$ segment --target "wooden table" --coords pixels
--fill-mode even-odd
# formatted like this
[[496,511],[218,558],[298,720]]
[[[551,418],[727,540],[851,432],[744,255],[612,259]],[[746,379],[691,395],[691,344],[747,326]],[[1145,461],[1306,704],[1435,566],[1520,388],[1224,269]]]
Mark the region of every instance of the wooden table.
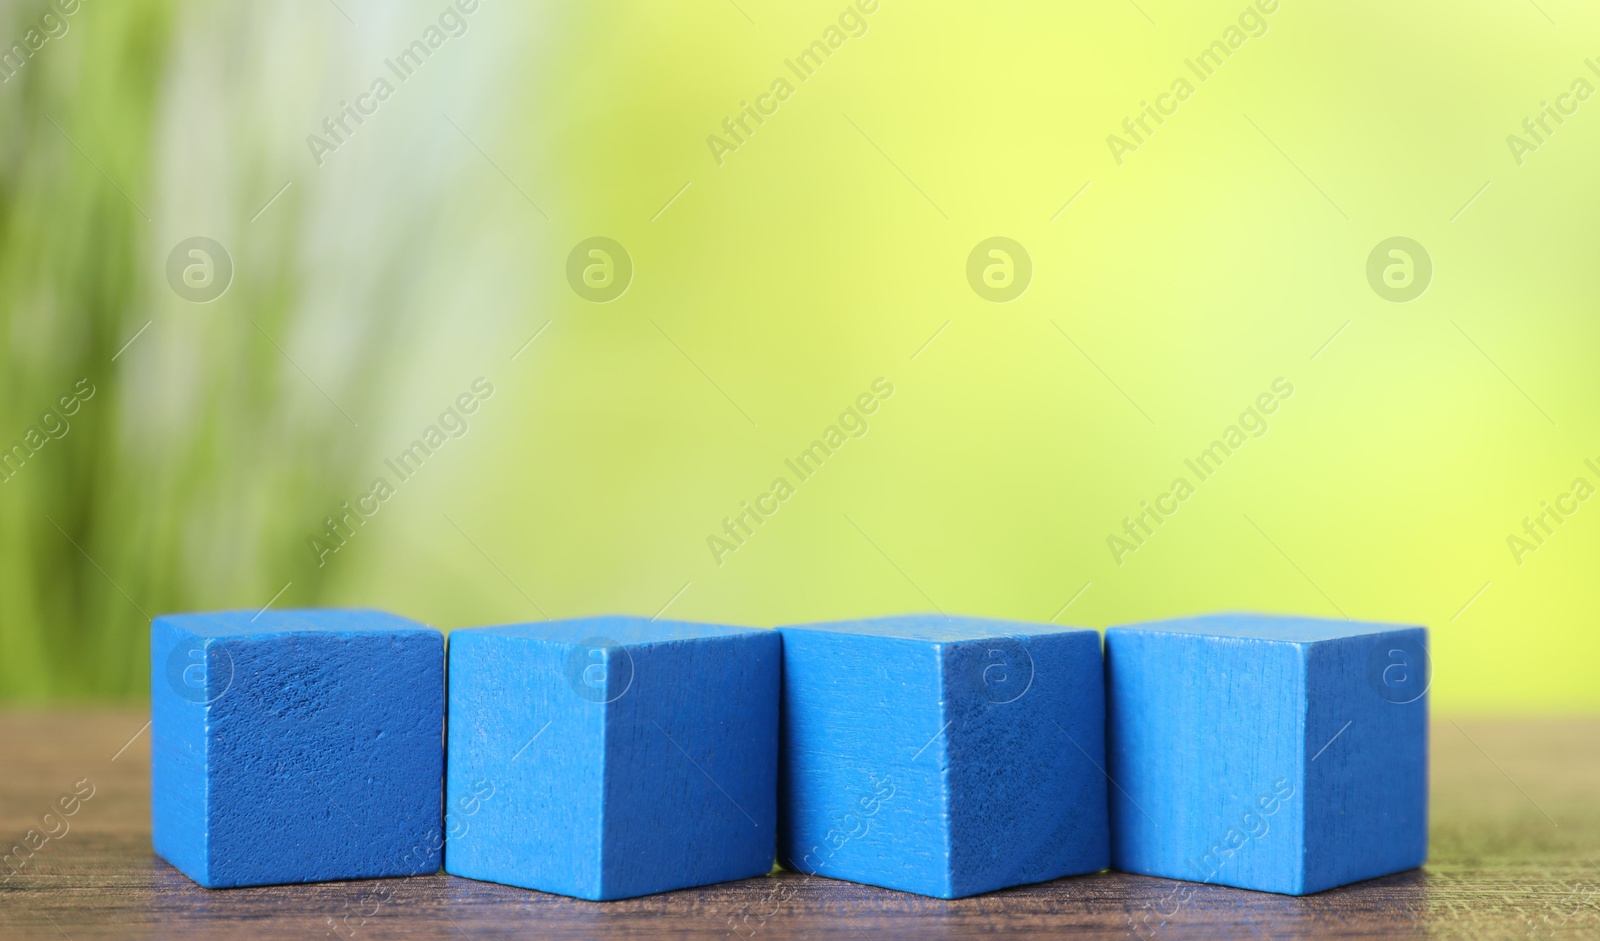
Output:
[[[1173,882],[1113,873],[1067,879],[951,902],[790,873],[627,901],[592,903],[446,876],[218,891],[201,889],[151,854],[149,840],[149,755],[144,713],[0,714],[0,839],[8,850],[33,828],[57,831],[0,889],[0,939],[300,939],[457,938],[481,941],[503,938],[806,938],[1135,937],[1131,921],[1161,923],[1160,906]],[[1445,720],[1434,724],[1432,858],[1428,868],[1299,899],[1220,887],[1198,886],[1191,900],[1149,939],[1458,938],[1600,937],[1600,733],[1600,721]],[[40,819],[78,784],[94,793],[69,819]]]

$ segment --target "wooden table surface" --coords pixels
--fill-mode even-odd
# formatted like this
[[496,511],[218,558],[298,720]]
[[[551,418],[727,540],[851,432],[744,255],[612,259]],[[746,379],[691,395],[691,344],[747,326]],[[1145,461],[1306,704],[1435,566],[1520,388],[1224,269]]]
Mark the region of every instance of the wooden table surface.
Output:
[[[1159,925],[1172,881],[1111,873],[1067,879],[951,902],[790,873],[627,901],[592,903],[447,876],[215,891],[201,889],[151,853],[149,839],[149,748],[144,713],[0,713],[0,840],[8,851],[34,828],[55,833],[0,889],[0,939],[304,939],[455,938],[483,941],[502,938],[777,939],[1044,937],[1133,938],[1133,923]],[[1158,939],[1437,938],[1500,939],[1540,937],[1600,938],[1600,720],[1519,721],[1462,719],[1433,725],[1431,863],[1419,870],[1299,899],[1220,887],[1198,886],[1189,902],[1145,938]],[[69,818],[40,819],[75,789],[94,794]]]

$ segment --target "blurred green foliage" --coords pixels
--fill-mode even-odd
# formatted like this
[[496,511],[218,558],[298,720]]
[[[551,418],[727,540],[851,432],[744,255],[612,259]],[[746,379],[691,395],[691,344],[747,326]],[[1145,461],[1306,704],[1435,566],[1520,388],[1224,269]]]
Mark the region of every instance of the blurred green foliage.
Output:
[[[205,309],[183,304],[165,282],[165,256],[181,230],[172,218],[185,199],[158,165],[174,149],[219,133],[219,127],[185,127],[172,110],[179,6],[166,0],[84,4],[0,89],[0,280],[0,437],[10,458],[0,493],[0,700],[130,698],[146,688],[147,620],[159,612],[267,601],[292,573],[302,598],[317,597],[324,572],[305,563],[305,521],[276,511],[284,505],[336,505],[337,469],[359,453],[365,438],[338,414],[313,413],[285,385],[305,381],[275,344],[290,331],[303,279],[288,234],[296,227],[297,202],[283,199],[275,227],[259,229],[227,295]],[[244,160],[177,183],[243,201],[252,170]],[[386,345],[382,334],[367,339],[368,358],[350,364],[348,389],[373,388]],[[21,41],[38,22],[38,11],[14,4],[0,29]],[[94,390],[68,414],[60,398],[75,388]],[[247,29],[215,32],[215,40],[248,41]],[[178,315],[204,309],[202,319]]]
[[[45,44],[0,89],[0,231],[0,362],[0,439],[18,461],[28,452],[25,436],[83,378],[98,392],[69,419],[71,431],[11,470],[0,494],[0,689],[6,697],[126,695],[134,682],[125,665],[139,653],[138,637],[124,626],[140,614],[90,559],[112,564],[148,554],[162,534],[159,509],[141,493],[151,482],[139,454],[116,436],[119,403],[111,360],[118,334],[128,334],[146,319],[139,259],[148,250],[151,224],[111,180],[142,195],[148,187],[156,105],[172,19],[166,3],[107,4],[93,14],[112,21],[105,29],[83,30],[81,10],[71,18],[68,33]],[[142,569],[136,584],[125,585],[155,603],[178,594],[171,569]],[[37,29],[39,11],[14,3],[0,28],[8,44]],[[72,140],[96,149],[98,168]]]

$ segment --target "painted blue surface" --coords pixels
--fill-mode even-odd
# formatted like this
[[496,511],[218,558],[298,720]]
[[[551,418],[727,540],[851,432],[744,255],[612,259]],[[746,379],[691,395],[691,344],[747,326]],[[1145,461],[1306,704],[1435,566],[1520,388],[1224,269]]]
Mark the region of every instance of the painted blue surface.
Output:
[[152,842],[155,852],[202,886],[214,888],[431,873],[440,869],[444,706],[444,646],[441,632],[386,613],[356,610],[271,610],[169,615],[154,619],[151,629]]
[[774,860],[780,637],[775,631],[619,617],[455,630],[449,641],[449,717],[445,870],[451,874],[594,900],[617,899],[767,874]]
[[1109,774],[1119,787],[1111,789],[1112,867],[1128,872],[1299,895],[1417,867],[1425,862],[1427,837],[1427,698],[1426,631],[1419,627],[1256,615],[1215,616],[1110,628],[1106,634]]
[[779,863],[786,868],[946,899],[1107,868],[1109,851],[1104,753],[1104,698],[1100,638],[1095,631],[936,614],[786,627],[779,788]]

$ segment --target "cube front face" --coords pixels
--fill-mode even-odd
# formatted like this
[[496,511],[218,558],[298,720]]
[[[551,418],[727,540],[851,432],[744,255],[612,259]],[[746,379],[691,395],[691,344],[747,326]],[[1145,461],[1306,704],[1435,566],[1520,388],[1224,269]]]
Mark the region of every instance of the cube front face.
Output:
[[1108,704],[1108,773],[1118,786],[1111,791],[1112,867],[1120,871],[1295,894],[1301,881],[1305,787],[1303,777],[1305,684],[1303,654],[1297,644],[1115,628],[1106,633]]
[[[1106,635],[1110,777],[1120,786],[1111,793],[1113,867],[1124,871],[1297,895],[1420,866],[1426,854],[1426,657],[1423,629],[1236,616],[1109,629]],[[1385,669],[1391,651],[1407,662],[1410,674]]]
[[1094,632],[937,616],[783,628],[785,669],[781,750],[779,863],[786,868],[949,899],[1103,868],[1108,862],[1105,780],[1097,763],[1103,764],[1104,707],[1099,639]]
[[942,728],[940,655],[936,644],[920,641],[782,628],[784,665],[780,736],[778,864],[788,869],[941,897],[950,897],[948,809]]
[[201,885],[214,888],[431,873],[439,869],[444,710],[443,634],[380,612],[282,611],[253,616],[247,612],[157,618],[152,627],[152,841],[156,852]]
[[776,810],[776,731],[781,642],[775,632],[622,618],[599,618],[586,621],[457,631],[452,635],[445,869],[453,874],[595,900],[623,898],[766,874],[774,858]]
[[[570,644],[461,629],[452,632],[449,645],[449,718],[445,829],[445,870],[451,874],[585,898],[600,898],[605,712],[595,701],[582,699],[567,683],[566,667],[574,648]],[[603,657],[583,665],[601,703],[606,697],[606,665]]]

